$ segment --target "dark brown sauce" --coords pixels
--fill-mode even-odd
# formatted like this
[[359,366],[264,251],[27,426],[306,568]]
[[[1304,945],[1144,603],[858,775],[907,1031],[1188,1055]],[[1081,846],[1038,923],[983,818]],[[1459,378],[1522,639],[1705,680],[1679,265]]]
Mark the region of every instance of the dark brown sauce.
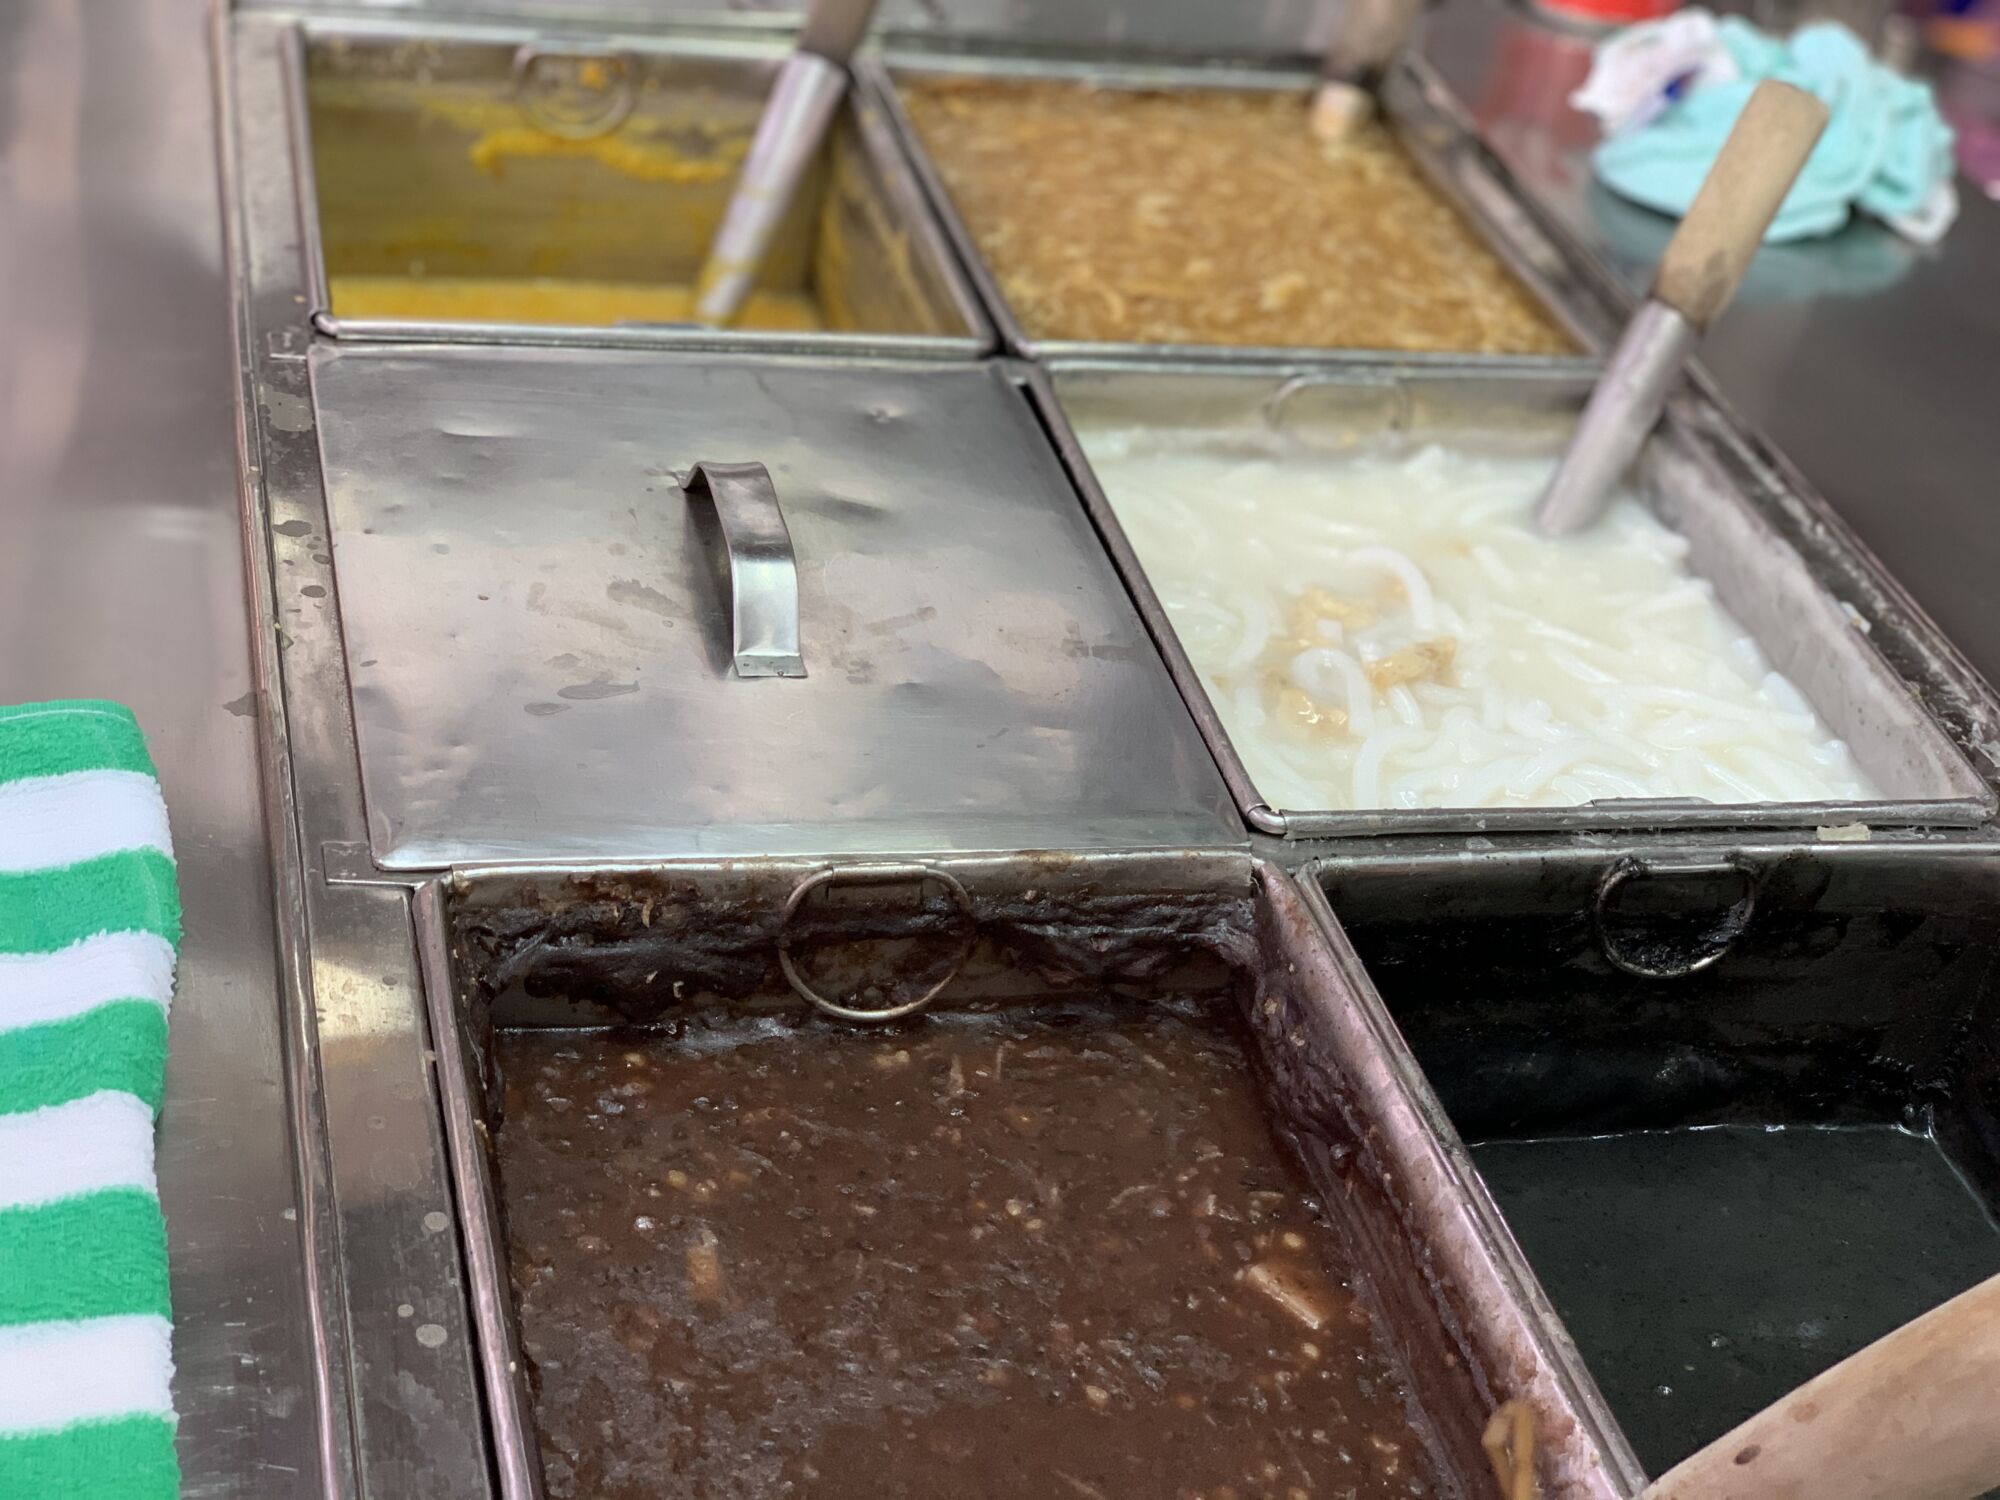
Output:
[[1216,1006],[1060,1004],[863,1030],[736,1020],[684,1035],[514,1031],[496,1042],[507,1085],[497,1148],[523,1339],[531,1361],[549,1493],[606,1500],[659,1496],[1079,1497],[1084,1500],[1427,1496],[1438,1488],[1392,1361],[1345,1281],[1339,1239],[1267,1127],[1235,1017]]

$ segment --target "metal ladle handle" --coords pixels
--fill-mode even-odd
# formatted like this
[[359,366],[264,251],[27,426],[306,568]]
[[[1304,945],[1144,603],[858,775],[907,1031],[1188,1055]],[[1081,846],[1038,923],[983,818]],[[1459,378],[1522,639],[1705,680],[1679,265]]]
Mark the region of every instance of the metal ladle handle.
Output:
[[727,552],[731,601],[732,655],[737,676],[803,678],[807,675],[801,652],[797,563],[792,540],[771,478],[764,464],[698,462],[682,485],[690,500],[708,499],[714,510]]
[[1826,105],[1807,91],[1768,78],[1753,92],[1664,253],[1649,296],[1624,331],[1588,401],[1569,446],[1535,509],[1536,526],[1544,535],[1560,536],[1586,527],[1600,516],[1653,430],[1699,336],[1731,299],[1784,199],[1816,145],[1829,117]]
[[[922,864],[873,864],[822,868],[809,875],[796,886],[787,901],[781,920],[778,950],[780,968],[794,991],[820,1011],[848,1021],[871,1022],[892,1020],[916,1012],[936,998],[957,975],[977,942],[977,919],[969,893],[957,879],[939,867]],[[814,891],[839,885],[876,885],[908,881],[934,881],[945,889],[967,921],[966,940],[943,975],[917,995],[887,1006],[870,1008],[844,1005],[824,997],[800,971],[791,957],[792,924],[803,903]]]
[[1374,97],[1396,57],[1402,51],[1424,5],[1424,0],[1347,0],[1338,29],[1322,62],[1319,86],[1313,100],[1311,122],[1314,134],[1323,141],[1340,141],[1353,137],[1375,114]]
[[1371,90],[1378,86],[1384,72],[1402,50],[1424,6],[1424,0],[1349,0],[1321,65],[1321,80],[1346,82]]
[[814,0],[808,7],[798,41],[799,49],[813,53],[845,67],[865,38],[878,0]]
[[866,35],[876,0],[811,0],[796,49],[780,67],[720,225],[696,282],[695,321],[712,328],[731,325],[748,299],[773,240],[829,130],[849,84],[848,62]]

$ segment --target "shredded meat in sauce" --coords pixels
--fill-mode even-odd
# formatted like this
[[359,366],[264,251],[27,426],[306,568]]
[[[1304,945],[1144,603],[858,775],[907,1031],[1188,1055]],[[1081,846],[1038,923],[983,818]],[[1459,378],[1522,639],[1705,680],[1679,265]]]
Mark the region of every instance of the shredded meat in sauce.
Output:
[[906,87],[907,110],[1013,311],[1031,338],[1522,354],[1574,353],[1573,343],[1449,204],[1433,193],[1403,150],[1378,126],[1345,143],[1323,144],[1312,135],[1303,94],[1210,90],[1158,93],[1055,82],[939,80]]

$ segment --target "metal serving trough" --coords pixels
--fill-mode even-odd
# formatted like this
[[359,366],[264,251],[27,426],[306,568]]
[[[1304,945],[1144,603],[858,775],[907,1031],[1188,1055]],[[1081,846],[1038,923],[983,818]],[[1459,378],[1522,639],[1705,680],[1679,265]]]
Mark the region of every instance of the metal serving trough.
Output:
[[1125,532],[1076,435],[1077,428],[1156,428],[1165,435],[1212,434],[1216,452],[1280,452],[1335,461],[1358,448],[1388,457],[1434,444],[1475,455],[1557,456],[1590,387],[1587,378],[1499,373],[1469,359],[1454,365],[1391,371],[1291,363],[1230,366],[1061,360],[1031,377],[1061,449],[1252,829],[1292,839],[1402,832],[1688,828],[1727,826],[1970,826],[1992,811],[1992,792],[1950,733],[1991,722],[1991,697],[1924,620],[1894,609],[1877,565],[1836,531],[1819,500],[1758,465],[1698,397],[1690,397],[1644,451],[1636,485],[1646,503],[1690,544],[1689,564],[1845,742],[1882,795],[1866,802],[1723,804],[1697,800],[1612,799],[1572,808],[1392,809],[1279,807],[1255,786]]
[[[682,1029],[721,1012],[795,1013],[779,956],[797,945],[895,949],[912,979],[861,962],[853,978],[893,997],[923,988],[969,937],[965,966],[930,1010],[960,1029],[1060,987],[1114,996],[1101,1024],[1115,1031],[1117,1009],[1192,990],[1241,1011],[1275,1130],[1304,1165],[1354,1271],[1354,1286],[1392,1344],[1429,1440],[1430,1458],[1452,1493],[1480,1494],[1491,1481],[1479,1434],[1499,1402],[1519,1398],[1533,1411],[1545,1494],[1616,1495],[1633,1484],[1637,1470],[1381,1007],[1319,892],[1271,866],[1222,857],[953,857],[873,877],[877,895],[811,915],[788,897],[825,867],[786,862],[584,870],[462,870],[424,891],[417,902],[484,1376],[504,1495],[538,1493],[533,1411],[506,1278],[504,1173],[496,1176],[486,1145],[498,1128],[494,1036],[521,1025],[566,1027],[570,1044],[587,1050],[648,1045],[633,1025]],[[884,884],[946,881],[963,896],[963,911],[937,893],[912,903],[881,892]],[[607,1432],[611,1451],[648,1433]],[[869,885],[869,866],[852,865],[840,873]]]
[[[592,128],[605,79],[700,88],[720,119],[746,129],[780,38],[588,23],[432,24],[312,17],[273,7],[219,15],[225,204],[242,369],[244,498],[287,995],[285,1026],[317,1369],[315,1422],[331,1489],[372,1495],[531,1496],[540,1482],[485,1133],[492,1028],[664,1023],[688,1008],[800,1007],[790,971],[849,1010],[887,1010],[936,986],[971,939],[939,1014],[1015,1004],[1066,984],[1124,997],[1200,992],[1241,1007],[1277,1129],[1344,1212],[1365,1300],[1388,1329],[1448,1475],[1480,1494],[1479,1424],[1510,1396],[1534,1410],[1546,1493],[1629,1494],[1642,1473],[1418,1066],[1473,1140],[1709,1123],[1904,1123],[1990,1191],[1991,786],[1970,759],[1996,740],[1989,694],[1790,472],[1706,401],[1683,402],[1647,464],[1653,503],[1695,543],[1698,564],[1875,774],[1880,803],[1782,808],[1616,807],[1430,820],[1266,809],[1242,776],[1063,425],[1082,409],[1358,435],[1491,432],[1553,445],[1581,395],[1581,362],[1297,361],[971,363],[986,328],[865,90],[837,141],[818,230],[807,225],[784,274],[828,278],[826,220],[847,172],[876,206],[855,234],[907,234],[909,281],[842,292],[876,327],[818,335],[699,334],[677,329],[357,325],[329,315],[326,272],[373,232],[315,117],[314,77],[352,67],[359,130],[382,148],[422,110],[423,66],[491,106],[522,72],[554,130]],[[1616,324],[1616,304],[1526,207],[1419,71],[1389,95],[1406,143],[1459,177],[1463,204],[1590,345]],[[1560,1305],[1590,1316],[1560,1253],[1543,1261]],[[470,143],[441,126],[440,202]],[[643,183],[598,203],[614,228],[647,197]],[[1657,1423],[1620,1407],[1652,1459]],[[1618,1391],[1635,1366],[1602,1349]],[[322,236],[327,206],[359,236]]]
[[[892,121],[936,212],[1008,349],[1035,359],[1093,358],[1231,362],[1316,355],[1361,364],[1403,368],[1456,363],[1467,356],[1345,348],[1324,350],[1204,344],[1100,342],[1035,336],[1022,327],[899,98],[903,85],[963,79],[1071,82],[1107,90],[1284,92],[1307,96],[1318,81],[1315,68],[1301,65],[1234,63],[1209,64],[1025,51],[997,44],[892,38],[879,58],[864,65],[864,75]],[[1382,89],[1385,119],[1426,180],[1586,351],[1576,355],[1489,355],[1476,358],[1495,369],[1574,371],[1596,368],[1595,351],[1607,346],[1620,324],[1618,293],[1520,188],[1510,172],[1483,144],[1426,66],[1413,58],[1393,68]]]
[[397,277],[419,292],[428,280],[497,288],[690,287],[698,274],[787,42],[781,36],[693,25],[663,34],[587,26],[301,19],[288,25],[277,17],[244,23],[244,34],[263,43],[245,63],[247,83],[282,89],[288,105],[292,186],[310,258],[314,326],[339,339],[567,343],[683,348],[861,351],[966,359],[990,347],[992,332],[931,217],[879,105],[851,92],[779,233],[757,285],[815,310],[821,326],[709,329],[640,309],[567,324],[562,310],[534,320],[511,311],[354,312],[339,305],[343,277]]
[[1460,853],[1451,858],[1391,847],[1325,861],[1311,871],[1353,936],[1362,959],[1648,1470],[1657,1473],[1859,1347],[2000,1269],[2000,1082],[1994,925],[2000,870],[1990,840],[1883,837],[1850,845],[1691,836],[1649,849],[1593,847],[1595,839]]

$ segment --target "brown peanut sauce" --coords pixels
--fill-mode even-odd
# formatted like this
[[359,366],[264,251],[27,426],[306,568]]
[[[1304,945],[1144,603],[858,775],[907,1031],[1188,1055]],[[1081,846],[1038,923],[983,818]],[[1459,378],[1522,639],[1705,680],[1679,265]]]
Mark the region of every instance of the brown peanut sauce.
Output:
[[517,1300],[550,1495],[614,1500],[658,1496],[1080,1497],[1089,1500],[1411,1497],[1439,1492],[1391,1353],[1347,1282],[1340,1230],[1268,1127],[1238,1017],[1226,1003],[1062,1001],[857,1029],[825,1023],[732,1019],[648,1032],[512,1031],[495,1043],[506,1086],[496,1146]]

